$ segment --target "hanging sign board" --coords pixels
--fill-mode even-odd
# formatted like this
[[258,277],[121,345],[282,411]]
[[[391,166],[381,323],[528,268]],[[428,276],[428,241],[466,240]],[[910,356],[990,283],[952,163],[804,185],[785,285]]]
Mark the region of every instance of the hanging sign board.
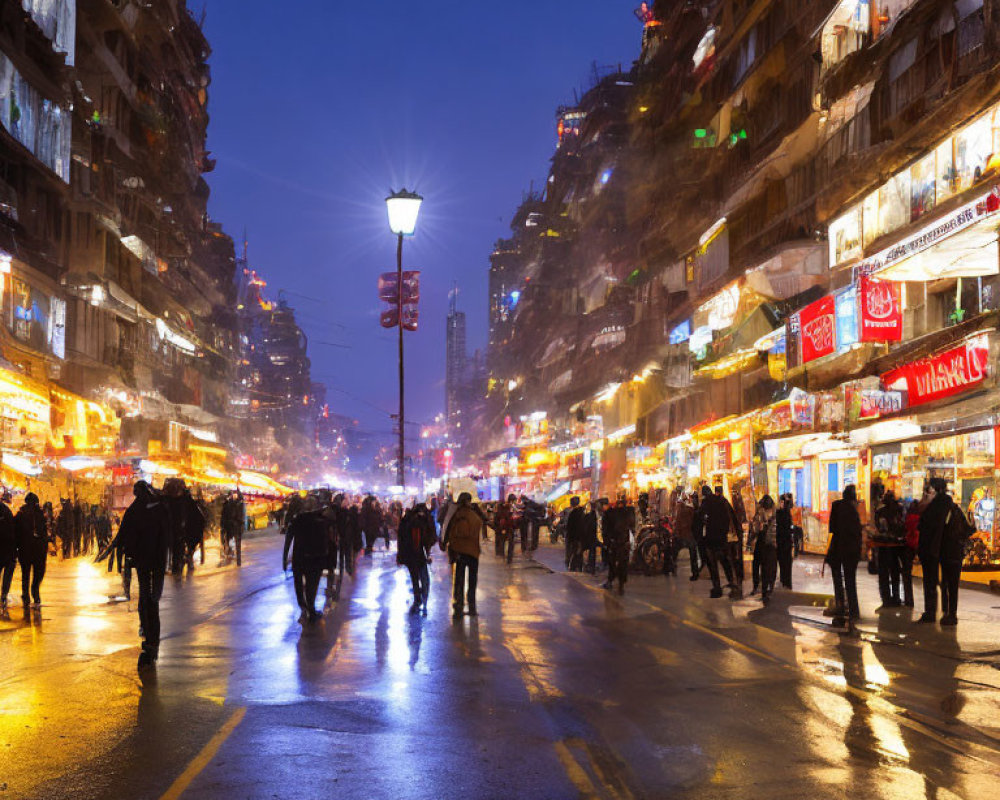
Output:
[[860,280],[860,318],[861,338],[862,342],[875,342],[902,341],[903,318],[900,287],[898,283],[876,280],[863,275]]
[[885,390],[901,390],[906,392],[906,406],[915,406],[958,394],[982,383],[987,374],[989,352],[987,336],[981,334],[967,340],[960,345],[935,356],[904,365],[882,375],[882,382]]

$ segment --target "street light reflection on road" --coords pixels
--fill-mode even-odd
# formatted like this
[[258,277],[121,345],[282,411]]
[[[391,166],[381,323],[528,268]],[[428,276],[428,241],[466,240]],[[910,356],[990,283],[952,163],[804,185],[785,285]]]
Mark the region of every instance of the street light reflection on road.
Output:
[[108,602],[107,582],[106,573],[100,566],[85,558],[80,558],[75,565],[75,577],[74,584],[75,588],[74,603],[83,606],[103,604]]

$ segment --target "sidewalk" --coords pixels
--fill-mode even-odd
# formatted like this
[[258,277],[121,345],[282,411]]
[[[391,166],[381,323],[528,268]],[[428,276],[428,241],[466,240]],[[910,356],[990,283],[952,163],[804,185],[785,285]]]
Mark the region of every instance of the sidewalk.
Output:
[[[923,608],[922,581],[914,577],[915,607],[874,612],[880,605],[877,576],[868,574],[865,564],[860,564],[857,579],[862,619],[848,635],[859,636],[866,640],[918,648],[944,657],[965,660],[995,659],[1000,657],[1000,597],[982,589],[960,588],[959,625],[955,628],[943,628],[938,624],[929,625],[915,624]],[[772,630],[795,635],[797,627],[805,625],[832,633],[848,633],[833,628],[831,619],[823,616],[823,611],[832,598],[832,581],[828,571],[821,577],[822,557],[802,554],[793,564],[793,591],[777,588],[771,602],[765,608],[757,595],[737,601],[723,601],[732,607],[733,616]],[[715,604],[722,602],[708,598],[710,584],[705,569],[698,581],[691,582],[688,561],[682,555],[676,577],[657,576],[629,575],[627,594],[640,592],[642,600],[666,609],[677,610],[678,600],[682,601],[681,613],[699,612],[713,619]],[[535,560],[557,573],[565,573],[563,546],[544,542],[534,554]],[[572,577],[598,585],[604,581],[606,572],[594,576],[572,572]],[[746,554],[744,590],[748,593],[752,587],[751,562]]]

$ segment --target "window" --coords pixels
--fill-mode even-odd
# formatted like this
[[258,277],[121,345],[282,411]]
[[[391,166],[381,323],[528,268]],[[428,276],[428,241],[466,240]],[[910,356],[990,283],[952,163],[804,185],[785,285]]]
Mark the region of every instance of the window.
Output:
[[954,194],[955,181],[953,139],[950,138],[936,148],[936,179],[935,183],[937,203],[942,203]]
[[741,81],[755,61],[757,56],[757,39],[758,29],[755,25],[740,44],[738,51],[735,71],[734,76],[734,86]]
[[923,90],[923,63],[916,63],[918,39],[913,38],[891,56],[889,62],[889,86],[887,116],[891,118],[897,116],[921,95]]
[[861,206],[858,205],[830,224],[828,236],[830,251],[830,265],[835,266],[862,255],[861,232]]
[[868,41],[870,30],[870,6],[868,0],[842,0],[823,29],[821,40],[822,63],[825,71],[843,60],[852,53],[862,49]]
[[7,56],[0,52],[0,123],[19,142],[62,179],[69,182],[71,137],[70,132],[70,114],[56,103],[42,97],[17,71]]
[[46,37],[50,39],[55,50],[66,54],[66,63],[70,65],[74,64],[76,27],[76,0],[21,0],[22,7],[27,11]]
[[912,166],[910,171],[911,191],[910,216],[913,222],[933,209],[935,205],[936,193],[936,160],[935,153],[932,153]]
[[878,191],[878,236],[884,235],[910,222],[910,174],[907,170],[896,175],[880,187]]
[[981,117],[959,132],[954,138],[955,191],[960,192],[969,188],[981,178],[992,153],[994,136],[992,114],[988,114]]
[[888,32],[894,22],[911,6],[915,3],[915,0],[875,0],[875,6],[876,14],[873,22],[876,38]]
[[958,58],[966,58],[973,55],[978,55],[977,51],[981,53],[984,42],[984,29],[983,0],[957,0],[955,7],[959,19],[958,34]]

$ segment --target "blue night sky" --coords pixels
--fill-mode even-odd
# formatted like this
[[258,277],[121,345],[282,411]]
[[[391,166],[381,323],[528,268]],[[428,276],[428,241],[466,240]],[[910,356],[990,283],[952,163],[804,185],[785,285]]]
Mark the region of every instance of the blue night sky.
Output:
[[630,64],[638,53],[642,28],[631,12],[638,0],[507,0],[486,4],[417,0],[370,3],[323,0],[285,5],[263,0],[209,0],[205,30],[213,49],[209,144],[219,166],[207,177],[212,188],[210,211],[237,241],[247,227],[251,265],[267,280],[272,297],[284,288],[310,341],[313,378],[326,384],[331,410],[356,416],[367,429],[388,432],[391,424],[383,412],[397,408],[396,332],[378,327],[377,273],[395,268],[395,243],[387,227],[383,200],[389,189],[405,185],[426,197],[417,232],[404,246],[404,268],[422,269],[421,330],[407,336],[407,419],[426,422],[443,409],[444,337],[448,290],[454,280],[460,285],[459,308],[467,312],[469,349],[485,348],[488,256],[494,240],[509,233],[509,219],[532,180],[541,187],[555,143],[554,111],[588,83],[592,65]]

